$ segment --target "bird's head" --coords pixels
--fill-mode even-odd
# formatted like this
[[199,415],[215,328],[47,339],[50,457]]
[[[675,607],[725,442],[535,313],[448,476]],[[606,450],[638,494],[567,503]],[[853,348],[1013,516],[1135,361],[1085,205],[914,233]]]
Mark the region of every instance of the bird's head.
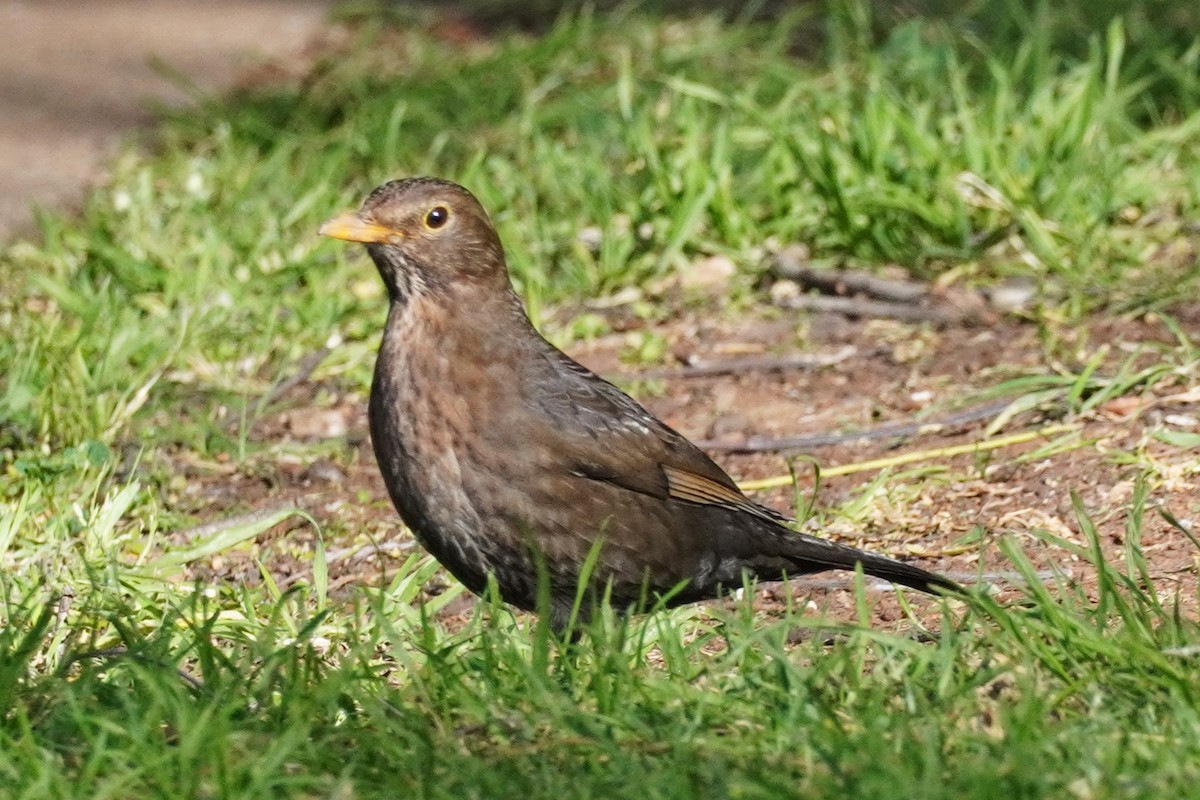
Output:
[[443,291],[466,282],[489,284],[495,281],[508,282],[501,244],[487,213],[471,193],[455,183],[433,178],[407,178],[386,183],[374,190],[357,212],[345,212],[325,222],[319,230],[320,234],[343,240],[364,243],[377,267],[393,301],[406,299],[414,292]]

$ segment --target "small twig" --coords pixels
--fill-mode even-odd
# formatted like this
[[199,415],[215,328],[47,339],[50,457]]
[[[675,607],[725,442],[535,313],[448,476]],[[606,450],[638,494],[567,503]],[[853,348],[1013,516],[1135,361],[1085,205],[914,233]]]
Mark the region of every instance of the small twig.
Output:
[[926,282],[886,279],[861,270],[845,270],[817,266],[810,260],[808,249],[802,245],[791,245],[774,256],[774,272],[781,277],[794,281],[803,290],[815,290],[821,294],[801,293],[778,298],[777,304],[786,308],[839,314],[863,318],[883,318],[914,322],[930,321],[940,325],[971,323],[976,321],[976,314],[967,309],[959,308],[939,297]]
[[827,295],[843,296],[854,294],[861,294],[879,300],[899,303],[916,304],[928,295],[928,285],[912,281],[899,281],[882,278],[863,271],[822,268],[794,259],[785,258],[786,250],[776,260],[776,270],[781,276],[794,280],[803,287],[816,289]]
[[929,306],[906,303],[866,299],[857,297],[827,296],[808,294],[800,294],[783,298],[778,301],[779,305],[789,309],[841,314],[849,317],[894,319],[909,322],[931,322],[941,325],[972,323],[975,317],[965,312],[940,306]]
[[992,418],[1010,406],[1014,398],[1009,398],[976,406],[926,422],[904,422],[883,424],[861,431],[810,434],[782,437],[751,437],[743,442],[731,443],[714,440],[702,440],[695,443],[708,451],[745,454],[776,451],[809,450],[863,440],[902,438],[941,433]]
[[677,367],[654,368],[620,376],[629,379],[682,379],[737,374],[755,371],[764,372],[773,372],[793,370],[811,370],[835,365],[851,358],[857,354],[857,348],[848,345],[831,354],[791,354],[783,356],[750,356],[719,361],[693,364]]
[[[915,462],[977,454],[1014,445],[1057,434],[1077,430],[1077,426],[1066,424],[1056,424],[1033,430],[988,440],[949,447],[905,453],[895,456],[821,469],[821,476],[830,477],[888,468]],[[745,491],[764,490],[794,485],[794,477],[790,474],[759,480],[739,482],[739,486]]]

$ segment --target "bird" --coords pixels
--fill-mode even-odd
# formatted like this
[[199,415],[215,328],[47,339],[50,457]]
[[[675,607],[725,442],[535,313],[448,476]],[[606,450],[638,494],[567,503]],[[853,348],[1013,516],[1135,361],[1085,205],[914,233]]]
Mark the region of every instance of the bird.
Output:
[[510,281],[504,249],[488,213],[469,190],[442,178],[418,177],[392,180],[371,191],[359,209],[334,216],[318,229],[321,235],[364,244],[386,287],[388,310],[369,395],[369,430],[375,457],[395,509],[423,547],[472,592],[483,595],[491,578],[504,602],[523,610],[547,612],[556,630],[590,616],[605,596],[613,607],[632,609],[654,601],[670,606],[716,598],[753,580],[772,581],[828,570],[853,570],[933,594],[960,594],[959,584],[921,568],[791,529],[788,518],[748,498],[729,475],[693,443],[647,411],[639,402],[553,346],[536,330]]

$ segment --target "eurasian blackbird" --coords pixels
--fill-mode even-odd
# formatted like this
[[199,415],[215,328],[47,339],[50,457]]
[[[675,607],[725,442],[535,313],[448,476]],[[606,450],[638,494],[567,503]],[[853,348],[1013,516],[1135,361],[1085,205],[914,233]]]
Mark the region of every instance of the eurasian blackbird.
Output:
[[322,235],[365,244],[385,284],[390,304],[369,400],[369,423],[374,450],[394,506],[421,543],[468,588],[480,594],[492,574],[505,602],[535,611],[540,575],[548,582],[551,622],[560,629],[569,617],[585,562],[596,549],[589,604],[607,587],[612,603],[625,607],[664,594],[670,606],[715,597],[724,588],[740,588],[746,574],[763,581],[860,565],[865,573],[927,592],[962,590],[953,582],[916,567],[791,530],[783,516],[748,499],[718,464],[624,393],[556,349],[535,330],[511,286],[501,242],[482,204],[462,186],[430,177],[390,181],[371,192],[359,211],[339,215],[321,226]]

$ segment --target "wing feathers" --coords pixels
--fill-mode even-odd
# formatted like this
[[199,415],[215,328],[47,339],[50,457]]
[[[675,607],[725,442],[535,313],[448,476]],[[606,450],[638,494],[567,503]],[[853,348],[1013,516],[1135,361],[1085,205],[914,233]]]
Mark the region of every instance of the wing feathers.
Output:
[[666,476],[669,496],[689,502],[708,505],[715,505],[737,510],[745,511],[775,522],[787,519],[773,511],[752,502],[736,488],[695,473],[669,465],[662,465],[663,472]]

